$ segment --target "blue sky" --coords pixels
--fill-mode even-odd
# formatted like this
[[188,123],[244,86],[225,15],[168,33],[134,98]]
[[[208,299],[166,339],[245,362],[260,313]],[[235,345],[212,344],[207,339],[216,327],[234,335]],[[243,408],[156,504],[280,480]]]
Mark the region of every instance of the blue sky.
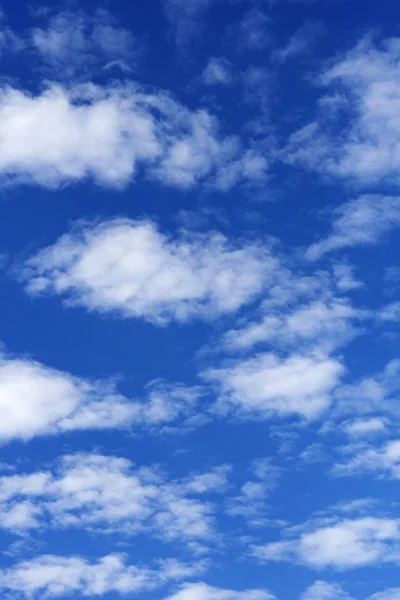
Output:
[[352,0],[159,0],[113,3],[69,2],[33,6],[3,1],[0,22],[0,278],[0,551],[0,597],[5,599],[156,598],[163,600],[400,600],[400,515],[398,493],[400,476],[399,395],[400,277],[398,231],[400,227],[400,38],[397,3]]

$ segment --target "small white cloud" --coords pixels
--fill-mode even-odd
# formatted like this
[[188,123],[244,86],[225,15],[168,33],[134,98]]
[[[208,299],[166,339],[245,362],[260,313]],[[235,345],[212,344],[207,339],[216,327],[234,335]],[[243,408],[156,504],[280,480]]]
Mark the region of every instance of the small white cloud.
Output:
[[91,381],[76,377],[69,373],[53,369],[33,360],[13,358],[0,354],[0,407],[3,416],[0,423],[0,440],[6,442],[15,439],[28,440],[39,435],[52,435],[75,430],[122,428],[132,427],[149,428],[171,423],[192,413],[196,402],[203,392],[200,388],[189,388],[179,385],[170,385],[159,382],[148,388],[143,400],[128,399],[120,394],[111,382]]
[[315,22],[306,22],[303,26],[296,30],[294,34],[289,39],[286,45],[282,48],[275,49],[272,53],[272,60],[279,63],[283,63],[300,55],[307,53],[311,48],[317,38],[322,33],[322,29],[321,25]]
[[294,310],[285,312],[278,307],[274,310],[266,306],[267,315],[262,320],[248,324],[242,328],[229,331],[224,335],[223,344],[224,348],[231,351],[248,349],[260,343],[267,343],[278,348],[297,348],[301,347],[311,349],[317,347],[327,353],[331,352],[341,345],[349,341],[357,332],[353,325],[353,321],[362,320],[366,314],[351,307],[348,301],[332,297],[325,300],[314,300],[307,304],[303,303]]
[[218,84],[227,85],[231,83],[233,78],[231,71],[231,67],[229,62],[222,58],[211,58],[208,63],[202,74],[202,78],[204,83],[208,85],[214,85]]
[[336,464],[333,469],[334,475],[341,476],[364,475],[370,473],[375,473],[378,475],[388,475],[395,479],[400,479],[400,440],[391,440],[381,447],[368,446],[359,448],[355,448],[353,455],[347,462]]
[[400,99],[399,86],[400,75],[398,67],[400,55],[400,38],[396,37],[380,40],[375,43],[370,35],[362,38],[357,45],[328,68],[319,79],[319,84],[328,89],[328,93],[321,98],[316,119],[290,137],[289,142],[283,153],[283,159],[290,163],[300,164],[324,174],[345,178],[358,185],[369,187],[381,182],[399,184],[400,149],[399,138],[400,127],[399,110]]
[[261,353],[254,357],[227,368],[211,369],[202,373],[202,377],[208,381],[215,382],[220,390],[220,396],[217,403],[217,410],[223,412],[233,410],[240,416],[254,418],[266,418],[296,416],[309,420],[315,419],[328,408],[331,402],[330,394],[339,381],[344,368],[337,360],[330,358],[295,355],[283,360],[270,353]]
[[240,591],[213,587],[201,582],[197,583],[187,584],[182,587],[179,591],[169,596],[166,600],[273,600],[276,598],[267,591],[263,589],[252,589]]
[[[153,590],[172,580],[182,578],[176,575],[170,570],[168,560],[157,569],[125,564],[125,559],[122,555],[112,554],[100,558],[96,563],[77,556],[67,557],[52,555],[44,555],[33,559],[18,563],[11,568],[0,571],[0,590],[5,594],[18,594],[18,597],[31,598],[45,597],[52,598],[75,595],[88,596],[102,596],[109,593],[130,594]],[[197,569],[193,567],[189,570],[196,574]]]
[[367,195],[348,202],[334,210],[335,217],[332,224],[332,232],[324,239],[311,245],[307,250],[306,257],[310,260],[317,260],[327,253],[344,248],[374,244],[380,241],[384,235],[400,225],[400,198],[396,197],[377,195]]
[[278,263],[267,248],[257,244],[232,244],[223,235],[211,234],[191,235],[187,233],[173,240],[159,232],[152,222],[143,221],[115,220],[95,226],[79,227],[27,261],[22,275],[28,283],[27,290],[29,294],[52,293],[66,298],[69,304],[79,305],[101,312],[115,312],[127,318],[142,318],[153,323],[162,324],[172,320],[186,321],[192,318],[213,318],[223,314],[234,312],[254,298],[261,292],[268,278],[276,272]]
[[369,565],[377,565],[385,563],[393,563],[397,564],[400,560],[400,523],[398,519],[368,517],[340,520],[332,524],[328,520],[328,524],[307,525],[305,530],[298,538],[254,547],[253,553],[255,557],[262,561],[283,561],[298,562],[315,569],[330,568],[341,570],[346,570]]
[[216,468],[207,473],[193,475],[180,480],[170,479],[156,467],[145,467],[137,468],[127,459],[101,455],[77,453],[63,457],[54,471],[44,471],[0,477],[0,527],[15,533],[25,532],[37,527],[68,528],[79,528],[101,533],[123,533],[126,537],[144,533],[169,543],[178,542],[190,544],[195,542],[205,544],[215,541],[217,536],[214,520],[215,508],[209,498],[224,491],[228,483],[229,468],[225,465]]
[[318,580],[313,583],[304,593],[301,597],[301,600],[352,600],[352,598],[343,590],[339,584],[335,583],[329,583],[325,581]]

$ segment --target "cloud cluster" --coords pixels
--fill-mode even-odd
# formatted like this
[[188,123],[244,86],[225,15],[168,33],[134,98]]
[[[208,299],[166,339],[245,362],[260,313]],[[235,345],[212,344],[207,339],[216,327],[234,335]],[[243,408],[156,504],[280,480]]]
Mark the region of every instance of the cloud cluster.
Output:
[[[364,566],[370,566],[388,563],[398,564],[400,560],[400,520],[392,518],[381,518],[369,516],[359,518],[349,519],[329,518],[323,521],[307,523],[298,537],[253,547],[253,555],[262,562],[275,561],[294,561],[315,569],[330,568],[341,570],[346,570]],[[290,536],[290,529],[286,534]]]
[[[263,179],[267,165],[263,158],[242,148],[238,137],[224,137],[220,132],[217,120],[206,110],[190,111],[162,91],[147,92],[134,83],[116,83],[103,86],[91,84],[75,84],[69,87],[51,83],[48,88],[35,95],[9,86],[0,87],[0,175],[5,182],[33,183],[53,188],[63,184],[77,182],[89,177],[101,185],[121,187],[132,181],[138,169],[142,169],[145,176],[169,186],[186,189],[206,181],[224,191],[237,183]],[[233,160],[235,167],[229,181],[224,174],[224,166]]]
[[209,498],[224,491],[228,483],[229,467],[222,465],[207,473],[194,474],[182,480],[171,480],[157,467],[134,467],[130,460],[97,454],[77,454],[64,456],[55,472],[41,471],[0,477],[0,527],[11,532],[20,533],[48,525],[53,528],[77,528],[104,533],[118,532],[128,536],[144,532],[167,543],[178,542],[190,544],[196,542],[208,543],[216,538],[214,519],[215,508]]
[[13,598],[55,598],[79,594],[84,597],[91,596],[102,596],[114,592],[122,595],[131,594],[154,590],[168,582],[198,575],[201,570],[201,565],[192,565],[180,564],[173,559],[161,561],[154,569],[142,566],[127,565],[124,556],[116,554],[111,554],[101,558],[95,562],[76,556],[68,557],[52,555],[43,555],[36,558],[18,563],[12,567],[0,571],[0,590],[5,594],[13,594]]
[[399,136],[400,127],[399,112],[400,97],[399,92],[400,39],[395,37],[385,39],[377,44],[370,35],[361,39],[356,46],[335,62],[320,76],[319,84],[328,89],[328,93],[321,98],[319,104],[319,113],[316,119],[291,136],[284,152],[284,159],[290,163],[299,164],[326,174],[347,178],[361,186],[371,187],[379,183],[398,183],[400,153]]

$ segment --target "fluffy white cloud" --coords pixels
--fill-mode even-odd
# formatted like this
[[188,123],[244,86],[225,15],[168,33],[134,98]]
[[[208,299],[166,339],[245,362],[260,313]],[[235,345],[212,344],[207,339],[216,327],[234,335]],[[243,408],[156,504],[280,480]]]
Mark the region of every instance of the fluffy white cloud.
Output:
[[345,570],[368,565],[387,563],[400,563],[400,523],[398,519],[369,517],[339,520],[332,523],[332,519],[328,519],[326,524],[322,523],[306,526],[306,531],[302,532],[297,539],[291,539],[254,547],[253,552],[255,557],[262,561],[290,561],[299,562],[315,569],[326,568],[330,567],[341,570]]
[[386,591],[376,593],[371,596],[370,596],[369,600],[400,600],[400,588],[389,588],[385,590]]
[[202,377],[208,381],[215,382],[220,390],[220,396],[216,408],[221,412],[235,410],[239,416],[263,418],[282,417],[296,415],[308,420],[317,418],[331,404],[330,394],[338,383],[343,367],[336,359],[326,357],[294,355],[282,360],[272,353],[261,353],[252,358],[225,368],[210,369],[202,373]]
[[365,446],[355,447],[353,455],[347,462],[339,463],[334,466],[333,473],[340,476],[358,475],[362,475],[370,473],[375,473],[379,475],[386,474],[396,479],[400,479],[400,440],[391,440],[382,447]]
[[2,416],[0,424],[0,440],[4,442],[14,439],[22,439],[27,440],[38,435],[53,434],[75,430],[138,427],[152,427],[173,423],[177,418],[189,416],[202,392],[200,388],[189,388],[157,382],[149,387],[143,400],[130,400],[117,392],[115,385],[107,382],[91,381],[73,376],[69,373],[52,369],[38,362],[0,355],[0,407]]
[[167,600],[274,600],[275,597],[267,591],[263,589],[250,589],[242,591],[238,591],[229,589],[225,589],[213,587],[202,582],[199,583],[187,584],[182,587],[179,591],[167,597]]
[[266,316],[260,321],[250,323],[239,329],[229,331],[224,337],[223,342],[224,349],[235,350],[241,350],[250,348],[259,343],[267,343],[279,348],[299,348],[300,345],[311,348],[316,346],[325,352],[330,352],[343,343],[348,341],[356,332],[352,324],[354,320],[363,318],[364,313],[353,308],[347,300],[333,298],[324,300],[314,300],[307,304],[302,304],[294,310],[286,312],[278,309],[269,309]]
[[246,155],[237,138],[221,136],[217,120],[205,110],[193,112],[185,108],[162,91],[154,91],[151,95],[132,83],[123,85],[96,86],[92,84],[76,85],[69,88],[53,84],[37,95],[4,86],[0,89],[0,174],[6,182],[27,182],[52,187],[90,177],[100,184],[111,186],[121,186],[130,183],[140,165],[148,177],[178,188],[188,188],[204,180],[218,187],[219,172],[233,160],[235,165],[234,183],[260,179],[260,173],[248,169]]
[[301,600],[352,600],[348,594],[343,590],[339,584],[334,584],[326,582],[327,581],[318,580],[311,585],[304,593],[301,597]]
[[44,555],[27,561],[21,562],[8,569],[0,570],[0,590],[5,594],[12,594],[22,598],[51,598],[74,595],[91,596],[102,596],[107,593],[132,594],[155,589],[172,580],[197,575],[202,569],[198,567],[184,564],[180,565],[175,561],[166,560],[161,562],[156,569],[127,565],[123,556],[115,554],[111,554],[103,557],[96,562],[90,562],[86,559],[77,556],[67,557],[52,555]]
[[223,492],[228,484],[229,467],[221,466],[207,473],[194,474],[181,480],[170,480],[156,467],[135,467],[128,459],[94,454],[78,454],[64,456],[54,472],[46,471],[0,477],[0,527],[17,533],[39,527],[81,528],[105,533],[122,532],[126,535],[134,535],[143,532],[170,543],[176,541],[189,543],[193,541],[209,542],[215,539],[214,518],[214,507],[209,500],[210,496]]
[[399,227],[400,223],[400,198],[391,196],[373,195],[367,195],[348,202],[334,210],[335,217],[332,224],[332,232],[324,239],[311,245],[308,249],[306,255],[309,260],[316,260],[322,257],[326,253],[344,248],[362,245],[369,245],[379,242],[384,235],[394,228]]
[[81,305],[89,309],[103,312],[114,311],[126,317],[140,317],[152,322],[160,324],[173,320],[184,321],[194,317],[210,318],[235,311],[259,294],[269,278],[276,276],[278,262],[267,249],[259,244],[231,244],[224,236],[215,234],[194,235],[184,234],[180,237],[172,239],[158,231],[153,223],[144,221],[115,220],[95,226],[85,226],[62,237],[53,245],[40,252],[25,263],[24,277],[28,280],[27,291],[32,294],[47,292],[64,296],[70,304]]
[[328,69],[321,77],[319,83],[329,89],[328,94],[322,97],[319,104],[320,111],[316,121],[310,123],[291,137],[284,153],[285,160],[292,163],[299,163],[319,171],[337,176],[349,178],[358,184],[368,186],[380,181],[399,182],[400,149],[399,135],[400,129],[399,107],[400,103],[399,82],[400,38],[388,38],[374,44],[372,37],[365,37],[351,50]]

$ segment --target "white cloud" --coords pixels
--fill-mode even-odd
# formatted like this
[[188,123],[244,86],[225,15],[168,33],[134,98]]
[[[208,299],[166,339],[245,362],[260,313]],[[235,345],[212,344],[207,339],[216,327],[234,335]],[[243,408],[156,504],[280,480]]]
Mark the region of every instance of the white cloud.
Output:
[[385,590],[386,591],[376,593],[371,596],[370,596],[368,600],[400,600],[400,588],[389,588]]
[[302,600],[347,600],[349,597],[342,589],[338,584],[331,584],[324,581],[318,580],[308,588],[302,596]]
[[332,225],[332,232],[324,239],[311,245],[307,250],[306,257],[310,260],[317,260],[327,253],[336,250],[361,245],[371,245],[380,241],[384,235],[400,225],[400,198],[396,197],[377,195],[367,195],[358,198],[342,205],[333,211],[335,216]]
[[232,82],[232,76],[230,64],[229,62],[222,58],[211,58],[208,63],[202,74],[202,79],[205,84],[210,85],[214,85],[218,84],[227,85]]
[[157,467],[136,467],[127,459],[95,454],[76,454],[64,456],[54,471],[44,471],[0,477],[0,526],[16,534],[33,528],[49,526],[53,528],[77,528],[106,533],[118,532],[128,536],[143,532],[167,542],[197,542],[208,543],[217,539],[214,524],[214,506],[210,502],[210,496],[223,492],[227,485],[229,467],[223,466],[202,474],[194,474],[181,480],[171,480]]
[[346,462],[336,464],[333,469],[334,474],[340,476],[363,475],[370,473],[375,473],[378,475],[388,475],[393,478],[400,479],[400,440],[391,440],[382,447],[377,448],[372,446],[362,446],[354,449],[353,456]]
[[253,358],[225,368],[211,369],[201,374],[204,379],[216,383],[221,392],[217,404],[217,409],[223,412],[231,410],[235,410],[239,416],[263,418],[281,417],[295,415],[308,420],[315,419],[330,406],[330,394],[338,382],[344,367],[335,359],[324,357],[293,355],[283,360],[270,353],[260,353]]
[[400,38],[388,38],[375,43],[371,37],[364,37],[356,46],[327,69],[320,78],[319,83],[328,89],[328,94],[320,99],[320,110],[316,120],[306,126],[291,137],[284,153],[284,159],[291,163],[299,163],[316,170],[336,176],[345,177],[362,186],[370,186],[382,181],[397,184],[399,180],[400,150],[399,134],[400,130],[399,108],[400,104],[399,82]]
[[[51,598],[74,595],[91,596],[102,596],[107,593],[132,594],[153,590],[167,582],[181,577],[175,577],[169,560],[161,562],[157,569],[152,569],[142,566],[126,565],[123,555],[111,554],[101,558],[96,562],[90,562],[86,559],[77,556],[69,557],[50,555],[43,555],[30,560],[18,563],[11,568],[0,571],[0,590],[6,594],[12,593],[25,598]],[[181,565],[182,572],[189,576],[197,574],[201,569],[187,565]],[[179,569],[175,568],[175,574],[179,574]],[[174,567],[180,567],[178,563]]]
[[116,26],[110,14],[104,10],[97,10],[93,15],[87,14],[82,11],[63,11],[52,16],[49,20],[48,26],[42,28],[38,27],[31,32],[31,44],[38,54],[41,61],[51,69],[51,74],[57,78],[76,77],[81,78],[90,74],[98,67],[105,68],[109,66],[120,66],[127,69],[131,68],[135,59],[136,47],[136,40],[129,31],[121,27]]
[[383,321],[400,321],[400,302],[396,301],[390,304],[383,307],[378,313],[378,318]]
[[333,412],[333,416],[340,417],[348,415],[353,419],[359,418],[358,415],[370,415],[374,418],[383,418],[385,415],[390,417],[389,422],[400,415],[397,404],[396,396],[400,386],[400,360],[394,359],[387,364],[383,371],[374,375],[364,378],[357,382],[343,386],[337,389],[335,394],[336,398],[336,405]]
[[362,518],[338,520],[332,524],[329,519],[327,525],[322,523],[306,526],[306,530],[297,538],[254,547],[253,552],[255,557],[262,561],[289,561],[298,562],[315,569],[327,568],[331,567],[340,570],[345,570],[368,565],[376,565],[384,563],[400,563],[400,523],[398,519],[368,517]]
[[347,422],[343,423],[343,429],[347,435],[351,437],[355,437],[370,436],[374,434],[382,434],[385,430],[387,425],[387,421],[383,418],[380,417],[364,418],[357,419]]
[[189,188],[204,180],[218,187],[218,172],[231,161],[236,161],[234,183],[259,180],[260,174],[246,168],[246,154],[237,138],[220,136],[218,121],[205,110],[193,112],[180,105],[161,90],[148,95],[134,83],[123,85],[96,86],[91,84],[68,87],[52,84],[37,96],[8,86],[0,88],[0,174],[5,182],[25,182],[54,187],[91,177],[99,184],[109,186],[122,186],[131,182],[139,166],[143,167],[145,175],[167,185],[179,188]]
[[173,320],[184,321],[194,317],[211,318],[237,310],[261,292],[268,279],[274,276],[279,264],[267,248],[257,244],[232,244],[224,236],[215,234],[191,235],[187,233],[172,239],[159,232],[153,223],[144,221],[115,220],[95,226],[84,226],[59,239],[54,245],[43,250],[26,262],[23,275],[28,282],[27,290],[31,295],[47,292],[65,297],[69,304],[79,305],[102,312],[116,312],[125,317],[136,317],[160,324]]
[[76,377],[67,372],[58,371],[33,360],[15,358],[0,355],[0,406],[2,417],[0,424],[0,440],[6,442],[12,439],[28,440],[35,436],[53,434],[76,430],[139,427],[149,428],[171,423],[192,413],[194,407],[202,392],[201,388],[193,388],[156,382],[148,388],[143,400],[131,400],[118,393],[114,384],[108,382],[94,381]]
[[269,494],[277,487],[277,483],[281,475],[281,469],[272,464],[271,459],[265,458],[253,461],[250,471],[252,472],[254,478],[247,481],[241,486],[239,495],[229,498],[227,512],[230,516],[241,516],[248,520],[249,525],[253,524],[258,525],[262,519],[267,508],[265,501]]
[[210,586],[200,581],[199,583],[187,584],[182,587],[179,591],[167,597],[167,600],[274,600],[275,597],[273,596],[267,591],[263,589],[251,589],[240,591],[218,588]]
[[239,350],[248,349],[259,343],[266,343],[279,348],[299,348],[299,346],[312,348],[316,346],[327,353],[332,351],[342,344],[348,341],[357,333],[351,322],[364,317],[364,313],[351,307],[350,303],[346,299],[326,298],[300,304],[295,310],[286,312],[278,309],[273,310],[267,306],[266,315],[262,320],[250,323],[239,329],[229,331],[224,335],[223,344],[224,348],[230,350]]
[[276,49],[273,51],[271,56],[273,60],[279,63],[283,63],[293,58],[308,52],[318,36],[322,33],[322,29],[319,23],[313,22],[307,22],[297,30],[289,39],[285,47]]
[[311,585],[304,593],[301,597],[301,600],[352,600],[348,594],[343,590],[339,584],[335,583],[334,584],[326,582],[327,581],[318,580]]

